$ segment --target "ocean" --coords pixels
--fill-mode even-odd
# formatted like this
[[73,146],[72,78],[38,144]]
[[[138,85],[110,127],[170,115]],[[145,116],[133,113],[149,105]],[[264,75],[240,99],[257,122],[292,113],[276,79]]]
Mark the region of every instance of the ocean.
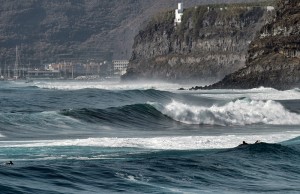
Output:
[[[41,80],[28,83],[22,81],[0,82],[0,193],[34,193],[57,194],[78,193],[82,194],[97,193],[300,193],[300,89],[281,91],[270,88],[258,88],[247,90],[218,90],[178,91],[179,87],[189,87],[176,84],[156,82],[135,84],[108,82],[62,81]],[[240,145],[245,140],[249,145]],[[5,164],[11,160],[13,165]]]

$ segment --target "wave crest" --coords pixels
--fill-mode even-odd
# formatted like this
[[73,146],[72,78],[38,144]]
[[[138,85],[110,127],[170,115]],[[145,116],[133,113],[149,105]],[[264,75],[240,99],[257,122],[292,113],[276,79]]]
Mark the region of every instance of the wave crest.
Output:
[[210,107],[198,106],[193,106],[178,102],[174,100],[170,103],[164,106],[156,103],[151,103],[157,110],[177,121],[188,124],[218,125],[228,126],[229,125],[244,125],[257,124],[264,123],[262,124],[281,125],[300,125],[300,115],[290,112],[286,109],[279,103],[271,100],[265,101],[261,101],[246,99],[242,99],[240,100],[232,101],[222,106],[214,105]]

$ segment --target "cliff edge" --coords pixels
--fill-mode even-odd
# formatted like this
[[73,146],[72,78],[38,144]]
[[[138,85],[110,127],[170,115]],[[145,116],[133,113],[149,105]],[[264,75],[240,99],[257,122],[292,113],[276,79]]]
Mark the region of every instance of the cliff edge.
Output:
[[246,63],[246,67],[226,76],[223,80],[210,86],[204,87],[195,87],[194,89],[202,88],[203,89],[231,88],[244,89],[253,88],[262,86],[267,87],[271,87],[282,90],[294,88],[300,86],[300,4],[299,0],[280,0],[278,3],[276,14],[272,22],[263,26],[258,35],[250,45],[250,46]]
[[165,12],[153,18],[144,29],[139,32],[134,41],[133,51],[126,74],[123,76],[123,80],[146,79],[157,79],[169,81],[199,81],[207,83],[215,82],[222,79],[226,75],[231,73],[245,66],[247,50],[250,42],[254,39],[256,34],[271,16],[275,13],[267,9],[266,5],[256,4],[234,4],[230,5],[215,5],[199,6],[185,9],[183,13],[182,22],[174,27],[174,11]]

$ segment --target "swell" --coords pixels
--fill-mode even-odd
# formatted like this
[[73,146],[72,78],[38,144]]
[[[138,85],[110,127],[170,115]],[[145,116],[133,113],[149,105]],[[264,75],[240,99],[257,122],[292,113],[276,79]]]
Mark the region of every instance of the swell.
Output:
[[117,91],[113,91],[97,89],[85,89],[73,91],[51,90],[31,89],[25,88],[24,90],[18,89],[5,89],[0,91],[0,103],[1,107],[0,112],[24,112],[28,111],[28,113],[34,112],[53,111],[64,109],[91,108],[90,107],[101,109],[116,106],[122,106],[130,104],[143,103],[149,101],[153,101],[162,102],[167,101],[174,97],[176,98],[176,95],[169,92],[165,92],[152,89],[146,90],[135,90]]
[[68,116],[91,123],[98,123],[112,125],[130,126],[128,127],[136,126],[163,125],[169,122],[174,122],[174,120],[163,114],[156,109],[152,106],[148,104],[135,104],[131,105],[128,105],[120,107],[113,107],[105,109],[87,109],[87,108],[71,110],[63,110],[59,112],[64,116]]
[[132,124],[137,125],[162,124],[166,124],[170,122],[175,122],[192,125],[219,125],[223,126],[238,125],[269,124],[267,125],[300,125],[300,115],[294,112],[288,110],[278,102],[269,100],[267,101],[260,101],[244,98],[242,99],[235,100],[222,105],[200,106],[185,104],[174,100],[165,104],[153,102],[149,102],[146,104],[136,104],[104,109],[70,109],[62,110],[60,113],[66,116],[70,116],[87,122],[96,123],[108,123],[124,125]]
[[[45,160],[16,161],[13,167],[2,166],[0,187],[12,192],[33,193],[37,192],[48,193],[52,193],[58,190],[62,193],[75,193],[89,191],[95,193],[101,192],[106,193],[122,191],[133,193],[140,191],[155,192],[158,190],[170,193],[176,184],[176,191],[180,191],[190,193],[198,193],[202,191],[198,188],[211,191],[212,185],[217,193],[221,193],[225,190],[236,193],[243,193],[276,192],[281,193],[287,190],[294,192],[299,191],[299,162],[300,156],[299,151],[289,147],[277,144],[260,143],[237,148],[218,150],[169,150],[165,151],[155,150],[144,152],[137,150],[127,149],[117,152],[117,156],[111,158],[93,159],[89,158],[83,159],[76,157],[68,159],[64,157]],[[90,156],[104,154],[110,155],[111,150],[107,150],[102,153],[98,149],[81,151],[80,155],[90,154]],[[60,155],[61,150],[53,150],[53,154]],[[20,187],[19,179],[22,179],[23,187]],[[68,154],[70,150],[65,150],[64,154]],[[74,147],[74,151],[79,149]],[[10,148],[10,152],[15,151]],[[27,150],[22,150],[22,153]]]
[[224,151],[228,154],[234,154],[240,155],[245,154],[254,156],[254,155],[267,157],[280,158],[287,158],[285,157],[294,158],[300,158],[300,155],[299,144],[292,144],[288,146],[283,144],[274,144],[262,142],[263,143],[257,143],[246,145],[240,145],[235,148]]
[[112,129],[116,131],[122,129],[129,130],[150,131],[183,130],[188,129],[199,130],[198,125],[204,126],[203,131],[210,129],[205,126],[223,126],[268,125],[287,126],[296,127],[300,125],[300,115],[296,112],[291,112],[278,102],[272,101],[261,101],[246,99],[240,99],[225,103],[212,105],[208,104],[204,105],[196,105],[186,104],[175,100],[171,101],[167,99],[165,103],[152,102],[127,105],[107,108],[105,106],[98,108],[96,104],[94,108],[67,108],[60,110],[36,112],[29,108],[24,109],[13,112],[0,112],[0,127],[2,136],[9,138],[26,137],[43,137],[51,135],[82,135],[85,137],[95,133],[99,134],[101,132],[105,133],[108,129]]
[[[166,117],[150,106],[148,105],[139,105],[134,103],[144,103],[147,101],[161,101],[159,102],[169,101],[173,94],[169,92],[158,91],[153,89],[145,90],[112,91],[96,89],[86,89],[74,91],[62,91],[48,90],[42,91],[38,89],[22,91],[22,90],[11,89],[10,93],[6,92],[0,93],[0,103],[1,107],[0,112],[0,128],[2,136],[9,138],[29,137],[42,138],[49,135],[72,134],[88,136],[98,130],[103,130],[115,126],[131,129],[136,126],[140,128],[144,128],[150,125],[158,127],[167,125],[171,122],[166,122],[157,123],[154,121],[158,120],[163,121],[162,117]],[[101,123],[107,125],[93,125],[93,123]],[[86,122],[91,123],[91,125],[86,125]],[[133,104],[132,106],[127,104]],[[111,107],[116,106],[117,108]]]

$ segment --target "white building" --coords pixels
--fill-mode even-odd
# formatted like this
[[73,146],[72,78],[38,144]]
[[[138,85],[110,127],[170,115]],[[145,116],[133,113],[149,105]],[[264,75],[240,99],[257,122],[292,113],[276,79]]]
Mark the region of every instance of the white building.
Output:
[[266,7],[267,11],[274,11],[276,9],[272,6],[268,6]]
[[124,75],[126,72],[129,62],[128,60],[114,60],[112,61],[113,65],[114,73],[116,75]]
[[175,19],[174,24],[175,26],[181,23],[183,14],[183,3],[178,3],[178,9],[175,10]]

